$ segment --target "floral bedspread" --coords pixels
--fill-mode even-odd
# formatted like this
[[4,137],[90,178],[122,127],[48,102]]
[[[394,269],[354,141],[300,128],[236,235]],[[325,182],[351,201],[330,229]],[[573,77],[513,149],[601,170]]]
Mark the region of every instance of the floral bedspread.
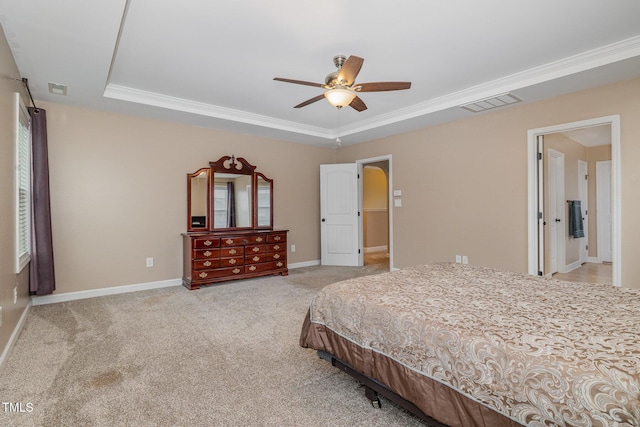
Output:
[[524,425],[539,426],[640,426],[640,291],[597,284],[573,283],[461,264],[441,263],[413,267],[389,273],[352,279],[327,286],[312,300],[310,322],[320,324],[358,345],[380,353],[485,405]]

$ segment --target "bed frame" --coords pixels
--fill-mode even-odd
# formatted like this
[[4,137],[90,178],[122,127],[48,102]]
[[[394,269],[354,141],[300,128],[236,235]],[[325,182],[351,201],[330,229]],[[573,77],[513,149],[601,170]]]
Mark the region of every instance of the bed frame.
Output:
[[422,412],[416,405],[400,396],[383,384],[361,373],[342,360],[329,353],[319,350],[316,352],[320,358],[329,362],[335,367],[351,376],[365,387],[365,396],[371,403],[373,407],[379,409],[381,406],[379,395],[398,405],[405,410],[424,421],[427,422],[429,427],[448,427],[447,425],[440,423]]

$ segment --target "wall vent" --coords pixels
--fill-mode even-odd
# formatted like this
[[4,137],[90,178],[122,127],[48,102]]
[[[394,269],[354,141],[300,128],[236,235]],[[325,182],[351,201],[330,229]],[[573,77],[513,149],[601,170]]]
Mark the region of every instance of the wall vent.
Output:
[[521,102],[523,100],[510,93],[503,94],[479,100],[459,106],[462,108],[475,113],[492,109]]
[[49,92],[53,94],[61,95],[66,96],[67,94],[67,87],[66,85],[49,82],[48,84]]

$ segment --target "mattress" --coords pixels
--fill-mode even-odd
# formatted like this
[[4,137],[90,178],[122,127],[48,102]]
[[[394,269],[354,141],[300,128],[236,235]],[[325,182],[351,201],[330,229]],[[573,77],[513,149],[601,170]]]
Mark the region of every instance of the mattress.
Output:
[[313,299],[300,338],[300,345],[335,355],[362,373],[381,382],[437,420],[451,426],[614,426],[619,427],[640,426],[640,291],[597,284],[567,282],[476,266],[448,263],[437,263],[408,268],[388,273],[351,279],[324,287]]

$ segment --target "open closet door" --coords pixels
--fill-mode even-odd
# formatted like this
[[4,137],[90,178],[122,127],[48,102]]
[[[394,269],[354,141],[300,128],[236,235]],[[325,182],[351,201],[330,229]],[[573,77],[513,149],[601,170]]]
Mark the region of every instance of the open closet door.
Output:
[[359,266],[359,234],[358,207],[359,203],[358,194],[358,177],[357,164],[342,164],[320,165],[321,233],[321,265]]
[[538,135],[536,143],[537,145],[537,185],[538,211],[537,215],[538,233],[538,275],[544,275],[545,269],[545,243],[544,239],[545,233],[544,208],[544,166],[543,157],[544,139],[543,135]]

